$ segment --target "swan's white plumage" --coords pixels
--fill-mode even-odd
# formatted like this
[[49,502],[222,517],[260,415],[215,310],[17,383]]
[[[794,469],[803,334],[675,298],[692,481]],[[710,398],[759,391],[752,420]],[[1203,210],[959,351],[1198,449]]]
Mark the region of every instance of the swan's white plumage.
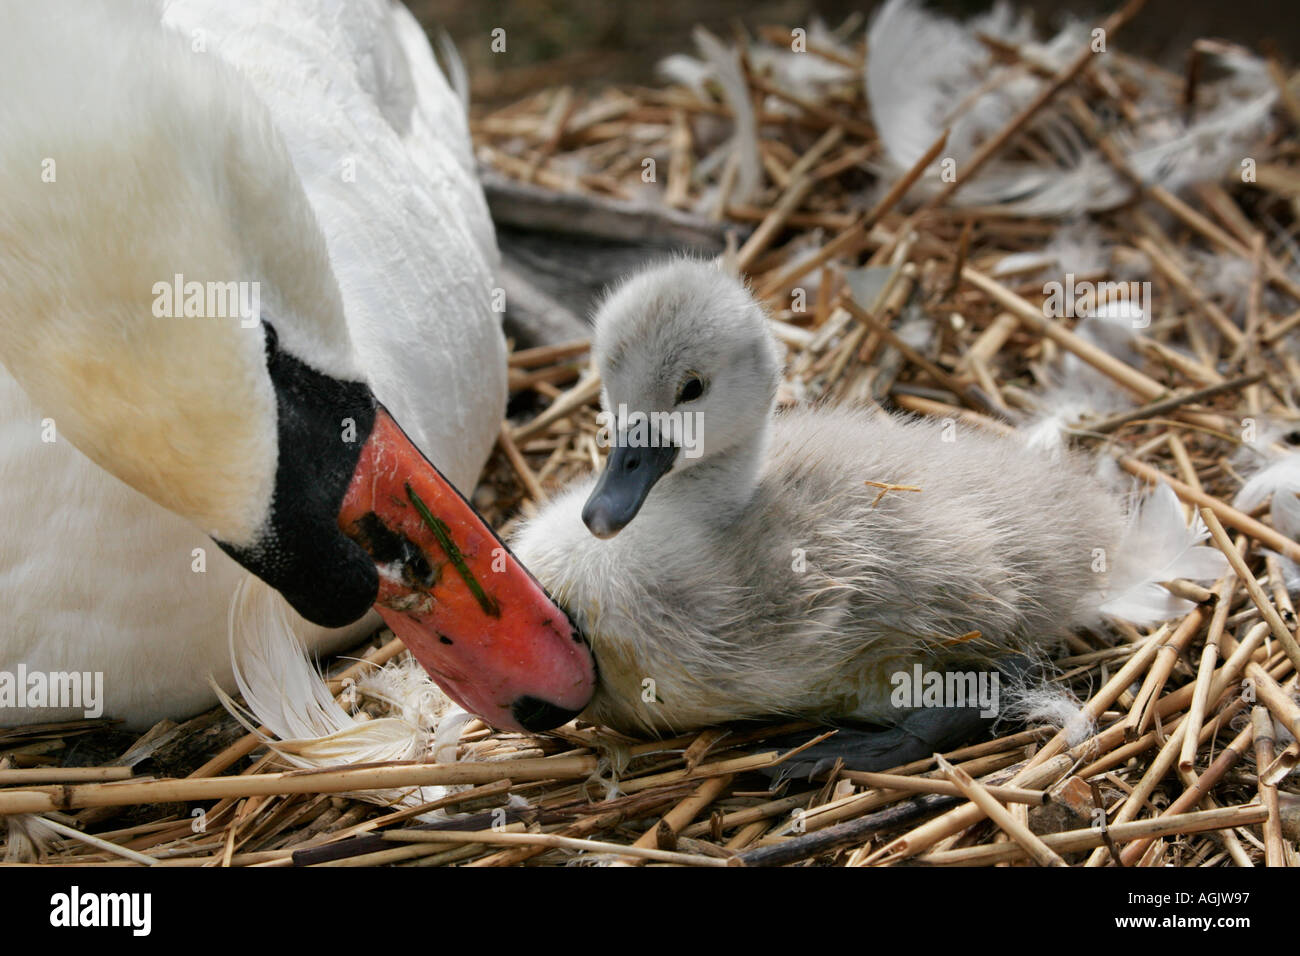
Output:
[[[487,457],[504,405],[504,340],[490,301],[497,255],[483,196],[475,180],[463,106],[440,73],[419,27],[401,5],[382,0],[221,3],[180,0],[165,5],[165,19],[181,36],[238,71],[240,94],[265,105],[289,154],[323,236],[343,304],[351,367],[366,373],[375,392],[426,454],[460,487],[468,488]],[[7,613],[0,667],[105,672],[105,712],[138,726],[195,711],[212,701],[207,675],[234,689],[227,644],[227,609],[244,572],[198,529],[96,466],[62,435],[53,443],[43,440],[43,410],[32,403],[10,370],[0,368],[0,476],[8,512],[0,536],[0,603]],[[117,50],[130,51],[126,67],[157,84],[148,56],[159,15],[153,5],[90,4],[61,10],[73,35],[90,36],[87,70]],[[337,649],[372,622],[335,632],[313,627],[289,612],[297,636],[315,652]],[[99,255],[128,251],[132,223],[87,223]],[[325,355],[309,321],[278,327],[295,353],[314,359]],[[32,722],[80,716],[80,711],[8,712],[6,722]],[[29,114],[27,126],[79,123],[74,114]],[[70,66],[68,78],[101,103],[109,96]],[[8,116],[23,110],[29,100],[19,88],[5,93]],[[211,149],[196,126],[182,140],[198,156]],[[24,39],[13,19],[5,27],[16,63]],[[59,153],[61,181],[76,173],[75,157]],[[229,417],[245,413],[237,386],[230,389]],[[40,165],[33,169],[30,189],[55,188],[39,182]],[[148,154],[149,144],[122,142],[119,147]],[[346,181],[344,160],[354,160],[355,181]]]

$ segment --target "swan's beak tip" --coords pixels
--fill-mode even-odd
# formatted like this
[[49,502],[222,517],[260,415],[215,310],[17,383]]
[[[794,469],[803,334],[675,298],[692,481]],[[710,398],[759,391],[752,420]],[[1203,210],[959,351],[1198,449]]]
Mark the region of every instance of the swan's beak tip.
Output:
[[596,689],[595,661],[579,630],[443,476],[426,460],[386,412],[380,411],[362,453],[339,516],[340,527],[372,555],[381,575],[375,609],[452,699],[491,725],[504,730],[538,732],[563,724],[586,708]]

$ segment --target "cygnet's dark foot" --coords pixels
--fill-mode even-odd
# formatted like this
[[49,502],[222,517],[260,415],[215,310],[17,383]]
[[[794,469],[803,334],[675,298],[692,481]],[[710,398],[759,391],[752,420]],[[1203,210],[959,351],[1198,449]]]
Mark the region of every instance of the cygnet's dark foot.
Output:
[[[874,730],[840,727],[834,736],[800,753],[789,760],[766,771],[776,779],[807,779],[829,771],[838,759],[842,759],[846,770],[879,772],[953,749],[986,734],[995,718],[984,718],[976,708],[934,708],[908,712],[896,726]],[[822,731],[811,730],[765,742],[765,748],[774,744],[784,749],[796,747]]]
[[[900,717],[892,726],[869,729],[858,727],[837,727],[834,736],[765,771],[777,780],[810,778],[829,771],[838,759],[842,759],[846,770],[879,772],[950,750],[989,736],[1000,715],[999,708],[986,709],[977,704],[972,706],[922,707],[900,711]],[[1002,688],[1023,684],[1038,672],[1034,663],[1016,654],[1001,661],[998,672]],[[794,748],[825,731],[810,730],[765,741],[764,747]]]

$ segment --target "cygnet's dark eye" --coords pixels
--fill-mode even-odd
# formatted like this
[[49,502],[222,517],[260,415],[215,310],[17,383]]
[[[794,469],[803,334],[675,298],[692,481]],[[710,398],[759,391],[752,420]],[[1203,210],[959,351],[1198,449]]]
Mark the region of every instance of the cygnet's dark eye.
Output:
[[1291,445],[1300,445],[1300,429],[1293,430],[1284,435],[1284,441]]
[[678,404],[689,402],[699,399],[705,392],[705,383],[698,375],[690,374],[684,380],[679,388],[677,400]]

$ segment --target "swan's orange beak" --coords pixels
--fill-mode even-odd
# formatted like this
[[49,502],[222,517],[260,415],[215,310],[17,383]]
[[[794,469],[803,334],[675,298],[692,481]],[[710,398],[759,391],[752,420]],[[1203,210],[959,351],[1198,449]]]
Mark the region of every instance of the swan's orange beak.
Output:
[[386,411],[380,407],[339,513],[339,527],[373,557],[381,575],[375,609],[449,696],[499,730],[543,731],[565,723],[587,706],[596,686],[593,657],[576,627],[450,483],[425,458]]

